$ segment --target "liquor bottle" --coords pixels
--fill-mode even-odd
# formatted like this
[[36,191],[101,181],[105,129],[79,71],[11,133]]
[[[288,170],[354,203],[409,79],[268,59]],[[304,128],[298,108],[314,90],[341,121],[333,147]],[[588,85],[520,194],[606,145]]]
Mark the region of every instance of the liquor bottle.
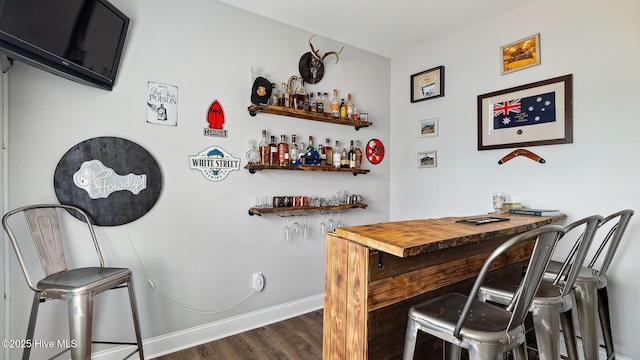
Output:
[[277,166],[279,163],[278,152],[278,148],[276,143],[275,142],[275,136],[271,134],[270,138],[270,142],[269,146],[270,150],[269,161],[269,165],[273,166]]
[[344,100],[344,98],[341,99],[340,110],[340,117],[342,118],[346,118],[347,114],[347,109]]
[[358,108],[354,106],[353,109],[352,119],[355,120],[359,120],[359,114],[357,109]]
[[356,168],[356,155],[354,147],[354,142],[355,141],[351,140],[350,145],[350,150],[348,154],[349,160],[349,168]]
[[350,120],[352,119],[354,111],[354,106],[352,102],[352,97],[350,92],[348,95],[348,97],[346,107],[346,117]]
[[278,106],[285,107],[286,107],[286,98],[285,89],[286,85],[283,81],[281,88],[278,91]]
[[317,92],[317,101],[316,112],[319,114],[323,114],[324,112],[324,103],[323,101],[321,92]]
[[286,135],[281,135],[281,142],[277,144],[279,166],[288,166],[289,164],[289,146],[287,142],[286,141]]
[[321,142],[318,146],[318,152],[320,155],[321,164],[319,165],[326,165],[327,161],[326,153],[324,147],[322,143]]
[[349,161],[348,154],[346,150],[347,149],[343,147],[340,160],[340,167],[343,168],[349,168]]
[[360,142],[361,141],[357,140],[356,141],[355,149],[354,149],[356,156],[356,164],[355,164],[357,169],[361,168],[363,156],[363,152],[360,146]]
[[339,100],[337,96],[337,91],[335,88],[333,91],[333,96],[331,99],[331,115],[337,119],[340,115],[340,105]]
[[272,89],[270,101],[268,105],[277,106],[278,102],[278,95],[275,83],[272,83]]
[[306,92],[304,86],[304,82],[302,79],[296,91],[296,107],[298,110],[302,110],[306,109]]
[[337,168],[340,168],[341,166],[341,154],[339,148],[339,143],[336,139],[335,144],[335,148],[334,146],[335,151],[333,153],[333,166]]
[[328,165],[332,165],[333,163],[333,150],[330,143],[330,139],[326,137],[325,142],[324,151],[326,155],[326,164]]
[[295,162],[298,158],[299,153],[299,149],[297,143],[297,138],[296,134],[292,134],[291,137],[291,142],[292,140],[289,161],[291,163]]
[[313,112],[317,112],[317,100],[314,96],[314,93],[312,92],[309,93],[308,111]]
[[309,136],[309,142],[307,146],[306,151],[307,151],[313,148],[313,140],[312,136]]
[[330,114],[331,112],[331,105],[327,92],[323,93],[323,103],[324,113]]
[[266,130],[262,130],[262,138],[259,144],[260,158],[260,163],[263,165],[269,165],[270,153],[269,145],[266,139]]

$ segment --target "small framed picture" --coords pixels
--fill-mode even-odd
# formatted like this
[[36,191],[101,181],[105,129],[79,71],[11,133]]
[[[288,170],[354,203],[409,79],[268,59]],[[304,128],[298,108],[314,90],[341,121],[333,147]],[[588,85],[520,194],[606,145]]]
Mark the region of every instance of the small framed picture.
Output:
[[361,121],[368,122],[368,113],[359,113],[359,120]]
[[431,137],[438,136],[439,128],[439,118],[435,117],[436,118],[432,118],[418,121],[419,129],[418,128],[419,133],[419,137]]
[[538,33],[505,45],[500,48],[501,62],[502,60],[501,71],[501,75],[503,75],[519,70],[541,64],[540,51],[540,34]]
[[432,99],[444,96],[444,66],[440,66],[418,73],[411,75],[411,103]]
[[418,166],[419,168],[423,168],[436,167],[437,165],[437,153],[434,149],[429,151],[419,152],[417,155],[418,162]]

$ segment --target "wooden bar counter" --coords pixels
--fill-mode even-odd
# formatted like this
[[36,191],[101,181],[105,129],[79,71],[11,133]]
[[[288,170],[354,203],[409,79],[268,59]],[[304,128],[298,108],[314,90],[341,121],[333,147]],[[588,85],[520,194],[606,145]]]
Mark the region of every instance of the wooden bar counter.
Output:
[[[564,220],[564,215],[542,217],[502,213],[487,215],[393,222],[340,228],[326,236],[326,272],[323,329],[323,360],[400,359],[403,351],[404,337],[409,306],[446,292],[456,291],[467,294],[486,258],[498,245],[515,235],[543,225]],[[520,271],[528,259],[532,244],[522,244],[494,264],[495,272]],[[416,358],[440,359],[441,342],[421,333],[416,351]],[[510,220],[479,225],[457,223],[458,220],[485,216],[500,217]]]

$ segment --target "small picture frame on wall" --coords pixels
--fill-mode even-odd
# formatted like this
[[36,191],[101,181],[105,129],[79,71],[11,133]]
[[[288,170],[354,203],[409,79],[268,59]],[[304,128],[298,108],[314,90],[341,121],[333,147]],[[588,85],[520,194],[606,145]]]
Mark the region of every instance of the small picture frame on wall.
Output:
[[418,126],[419,124],[418,131],[419,137],[433,137],[438,136],[439,128],[439,120],[440,119],[437,117],[432,118],[418,121]]
[[501,63],[501,75],[503,75],[530,67],[538,65],[541,63],[540,52],[540,34],[538,33],[503,46],[500,49]]
[[436,167],[437,165],[437,153],[434,149],[429,151],[419,152],[417,155],[418,163],[418,167],[421,168],[425,168]]
[[411,79],[410,83],[411,87],[411,103],[432,99],[444,96],[444,66],[440,66],[418,73],[411,75]]

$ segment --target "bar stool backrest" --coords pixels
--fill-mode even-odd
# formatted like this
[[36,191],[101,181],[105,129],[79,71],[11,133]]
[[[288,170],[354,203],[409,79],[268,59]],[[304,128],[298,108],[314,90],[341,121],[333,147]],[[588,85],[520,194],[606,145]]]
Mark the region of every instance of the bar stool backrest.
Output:
[[473,303],[477,298],[478,292],[491,268],[492,263],[511,247],[524,242],[536,239],[527,270],[510,303],[506,309],[512,313],[509,327],[507,332],[521,325],[524,321],[540,284],[558,239],[564,232],[564,228],[558,225],[547,225],[516,235],[499,246],[493,251],[483,265],[470,293],[452,335],[459,339],[461,329],[471,309]]
[[553,283],[563,287],[562,296],[569,294],[580,272],[594,238],[599,225],[604,218],[598,215],[594,215],[578,220],[564,227],[565,233],[562,238],[567,237],[572,231],[582,229],[582,232],[575,242],[571,250],[565,259],[562,266]]
[[[630,209],[626,209],[615,213],[608,216],[602,220],[598,228],[599,229],[606,225],[607,223],[617,221],[617,223],[611,226],[609,231],[604,238],[588,266],[589,269],[594,269],[599,258],[602,253],[605,252],[605,253],[598,271],[598,276],[606,275],[606,272],[611,264],[612,260],[629,223],[630,219],[633,215],[634,211]],[[604,251],[607,246],[608,244],[608,250]]]
[[24,275],[30,288],[35,291],[39,291],[37,284],[40,279],[34,279],[35,275],[30,272],[15,232],[10,223],[10,218],[16,214],[23,213],[26,219],[33,242],[46,277],[47,276],[68,270],[64,254],[64,250],[57,212],[59,208],[77,212],[85,219],[101,266],[103,267],[104,263],[94,230],[89,217],[85,212],[75,206],[55,204],[39,204],[17,208],[5,214],[2,219],[2,224],[9,237],[16,254]]

